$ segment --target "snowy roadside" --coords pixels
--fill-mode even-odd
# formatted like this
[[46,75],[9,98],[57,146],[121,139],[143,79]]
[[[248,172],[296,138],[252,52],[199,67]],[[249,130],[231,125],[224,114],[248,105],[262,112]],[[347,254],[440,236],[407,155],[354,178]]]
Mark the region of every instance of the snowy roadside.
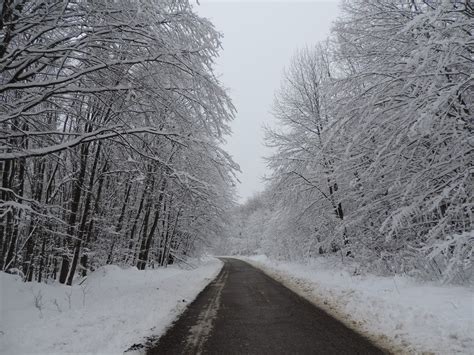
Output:
[[273,261],[264,256],[241,257],[271,276],[343,321],[349,326],[372,339],[377,343],[397,353],[474,354],[474,289],[467,287],[441,286],[430,283],[421,283],[409,277],[379,277],[371,275],[353,275],[353,270],[348,267],[338,270],[342,266],[324,259],[316,259],[306,264],[289,263]]
[[196,269],[188,270],[171,267],[164,269],[139,271],[135,268],[123,269],[116,266],[105,266],[90,274],[84,284],[71,287],[55,284],[24,283],[16,276],[0,272],[0,354],[65,354],[69,353],[112,354],[121,354],[135,343],[143,342],[146,336],[162,334],[166,328],[217,274],[223,263],[213,257],[202,261]]

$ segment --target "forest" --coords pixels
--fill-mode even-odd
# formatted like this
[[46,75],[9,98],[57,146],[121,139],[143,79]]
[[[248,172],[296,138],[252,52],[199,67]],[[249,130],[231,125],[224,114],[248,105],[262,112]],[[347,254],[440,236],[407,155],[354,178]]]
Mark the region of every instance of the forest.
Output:
[[277,354],[352,353],[375,354],[473,354],[474,236],[474,6],[473,0],[347,0],[320,2],[173,0],[3,0],[0,4],[0,354],[139,354]]
[[236,111],[228,94],[214,73],[214,63],[220,50],[222,37],[209,20],[198,15],[188,0],[4,1],[0,21],[0,177],[0,269],[20,274],[26,282],[55,280],[71,286],[75,276],[83,277],[100,266],[110,264],[135,266],[141,270],[183,261],[216,245],[216,252],[228,254],[263,253],[278,259],[299,261],[321,256],[359,261],[366,270],[384,275],[402,274],[450,283],[471,283],[474,279],[473,249],[474,47],[474,6],[469,0],[355,0],[341,2],[341,13],[326,41],[298,49],[284,73],[271,110],[279,126],[266,128],[266,143],[275,152],[266,160],[272,172],[265,190],[242,205],[236,205],[237,165],[223,147]]
[[0,155],[1,169],[0,206],[0,269],[20,274],[27,281],[56,280],[71,286],[74,276],[86,276],[88,272],[106,264],[131,265],[141,269],[160,266],[195,255],[213,239],[222,234],[228,217],[227,213],[234,200],[235,172],[240,168],[221,147],[235,113],[230,99],[213,72],[213,63],[220,47],[220,35],[209,21],[197,15],[188,0],[17,1],[5,0],[0,19]]
[[276,92],[272,113],[280,125],[266,130],[266,144],[274,149],[274,154],[266,160],[272,172],[265,190],[235,209],[235,217],[228,231],[230,238],[221,241],[221,250],[237,254],[264,254],[280,260],[302,261],[321,256],[358,262],[363,270],[383,275],[405,274],[422,279],[461,284],[474,282],[473,230],[474,148],[474,7],[471,1],[383,0],[354,0],[341,3],[342,14],[335,23],[327,40],[298,50],[284,72],[280,89]]

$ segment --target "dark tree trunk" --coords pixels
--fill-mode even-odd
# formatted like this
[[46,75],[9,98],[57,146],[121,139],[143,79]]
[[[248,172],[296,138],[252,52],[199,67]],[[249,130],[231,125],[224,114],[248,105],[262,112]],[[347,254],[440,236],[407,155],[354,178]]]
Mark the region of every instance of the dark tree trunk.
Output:
[[[17,219],[13,212],[9,211],[7,214],[6,223],[6,235],[9,240],[4,269],[7,269],[11,267],[15,267],[14,256],[15,258],[15,251],[17,246],[18,228]],[[12,163],[8,179],[8,186],[13,190],[18,190],[14,192],[21,197],[22,193],[23,187],[24,169],[24,164],[20,163],[19,172],[19,183],[15,189],[13,184],[15,172],[15,164]],[[9,197],[13,199],[13,195],[10,192]],[[17,201],[21,203],[21,200]]]
[[45,235],[42,235],[42,242],[40,259],[39,263],[38,276],[37,281],[40,282],[42,281],[42,276],[44,271],[45,257],[46,240]]
[[[59,278],[59,282],[63,284],[66,282],[67,276],[69,269],[70,260],[68,255],[64,254],[63,256],[62,254],[60,273]],[[57,261],[55,260],[54,278],[56,278],[56,271],[57,265],[56,267]]]
[[113,254],[116,241],[118,237],[118,235],[122,229],[122,225],[128,203],[129,198],[131,189],[131,185],[130,181],[127,181],[125,194],[123,203],[122,205],[120,214],[116,225],[115,231],[116,235],[113,240],[110,248],[106,263],[110,265],[113,261]]
[[[8,213],[6,218],[4,222],[0,222],[0,268],[3,269],[8,245],[8,235],[6,229],[9,224],[3,224],[8,222]],[[11,163],[9,160],[2,162],[2,187],[6,189],[10,188],[9,182]],[[0,192],[1,199],[4,201],[8,201],[10,197],[10,193],[2,189]]]
[[[23,259],[23,271],[26,276],[26,281],[30,282],[33,278],[33,272],[35,266],[33,262],[35,258],[34,251],[35,253],[36,237],[38,234],[38,230],[42,228],[39,226],[39,222],[35,216],[32,216],[28,230],[28,239],[26,243],[26,248],[25,253]],[[44,178],[45,166],[44,162],[40,161],[39,163],[35,163],[34,168],[34,172],[36,180],[33,185],[33,189],[32,194],[34,200],[40,202],[42,197],[43,189],[43,182]]]
[[140,199],[140,204],[134,219],[133,218],[133,223],[130,232],[129,245],[128,250],[130,261],[132,260],[131,255],[133,255],[134,245],[134,239],[138,222],[143,209],[143,208],[145,197],[147,193],[148,188],[147,187],[147,183],[145,183],[145,184],[142,195]]
[[151,246],[151,243],[157,227],[159,219],[159,208],[156,206],[152,227],[146,239],[146,241],[144,247],[141,251],[139,259],[141,260],[143,264],[143,268],[140,270],[143,270],[146,266]]
[[[164,254],[165,258],[164,257],[165,262],[164,266],[166,266],[170,264],[170,260],[172,260],[172,258],[170,259],[172,244],[173,246],[173,241],[175,236],[176,230],[180,215],[181,215],[181,207],[176,215],[176,216],[175,220],[173,224],[172,230],[169,237],[166,238],[169,239],[168,244],[167,242],[167,247]],[[167,237],[169,233],[169,226],[167,229]]]
[[137,267],[140,270],[144,270],[146,266],[146,262],[144,253],[145,251],[146,244],[146,240],[148,235],[147,230],[148,232],[148,224],[151,208],[151,200],[149,197],[147,205],[145,208],[145,213],[143,222],[143,226],[142,233],[143,233],[142,238],[140,249],[138,256]]
[[[71,237],[75,235],[77,215],[78,213],[85,176],[88,156],[89,144],[81,145],[80,152],[81,150],[80,159],[80,167],[79,174],[73,188],[71,207],[69,217],[67,234]],[[62,260],[63,264],[61,268],[59,280],[60,283],[64,283],[68,281],[69,267],[70,261],[68,255],[63,255]],[[76,240],[74,248],[74,257],[79,254],[78,248],[80,248],[80,243]],[[63,266],[67,263],[67,267]],[[77,266],[77,259],[76,264]]]
[[[92,193],[94,182],[100,154],[101,146],[100,141],[97,146],[96,152],[92,166],[90,175],[89,184],[83,208],[83,211],[79,228],[77,235],[77,239],[75,243],[74,254],[72,262],[67,281],[67,285],[72,285],[72,283],[77,266],[80,256],[81,248],[85,231],[91,203]],[[84,168],[87,163],[87,158],[88,150],[86,153]]]

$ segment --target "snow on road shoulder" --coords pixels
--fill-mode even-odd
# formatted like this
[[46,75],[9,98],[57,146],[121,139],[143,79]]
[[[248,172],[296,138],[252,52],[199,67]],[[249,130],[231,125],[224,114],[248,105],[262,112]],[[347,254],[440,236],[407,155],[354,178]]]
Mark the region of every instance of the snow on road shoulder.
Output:
[[348,325],[371,338],[378,343],[395,352],[407,353],[474,354],[474,289],[469,287],[442,286],[431,283],[421,283],[409,277],[379,277],[372,275],[354,275],[348,267],[339,270],[341,266],[323,259],[316,259],[306,264],[278,262],[269,259],[264,256],[242,258],[252,263],[300,294],[323,308]]
[[0,272],[0,354],[65,354],[69,353],[112,354],[121,354],[134,343],[141,343],[147,336],[162,334],[166,328],[216,275],[221,270],[222,262],[213,258],[202,262],[198,267],[192,270],[185,270],[174,267],[163,269],[139,271],[135,268],[121,269],[116,266],[105,266],[90,274],[84,284],[71,287],[55,284],[23,283],[19,277]]

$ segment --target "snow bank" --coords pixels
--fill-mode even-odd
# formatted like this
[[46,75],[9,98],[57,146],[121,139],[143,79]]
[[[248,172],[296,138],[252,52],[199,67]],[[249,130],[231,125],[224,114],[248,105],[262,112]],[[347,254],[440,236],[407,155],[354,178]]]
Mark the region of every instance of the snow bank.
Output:
[[322,259],[316,259],[304,264],[277,262],[262,256],[243,258],[248,261],[320,306],[353,328],[365,334],[381,345],[390,348],[396,352],[405,352],[414,353],[431,352],[437,354],[474,354],[474,289],[466,287],[441,286],[430,283],[421,283],[409,277],[379,277],[371,275],[354,275],[354,268],[344,267],[337,263]]
[[208,259],[192,270],[185,270],[174,267],[164,269],[140,271],[135,268],[123,269],[116,266],[105,266],[90,274],[84,284],[71,287],[55,284],[50,285],[34,283],[25,283],[17,276],[0,272],[0,354],[11,354],[39,353],[48,354],[84,353],[103,354],[121,354],[134,343],[140,343],[148,336],[161,334],[166,328],[216,275],[223,265],[218,259]]

